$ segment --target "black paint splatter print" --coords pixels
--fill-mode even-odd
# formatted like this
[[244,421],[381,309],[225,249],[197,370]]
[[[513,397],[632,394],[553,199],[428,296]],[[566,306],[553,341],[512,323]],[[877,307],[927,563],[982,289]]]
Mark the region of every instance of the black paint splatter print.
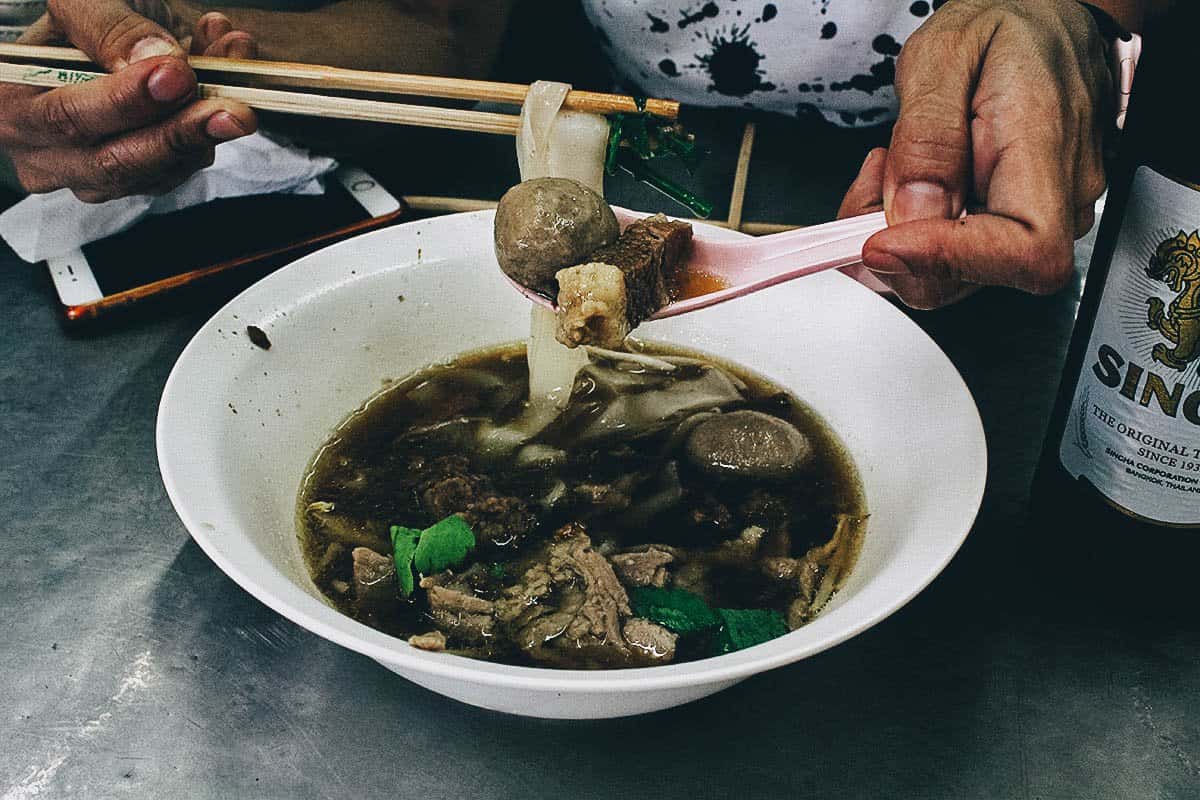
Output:
[[895,85],[895,59],[889,56],[877,63],[870,66],[870,74],[856,74],[847,81],[835,81],[830,84],[830,91],[837,92],[855,90],[869,94],[873,94],[882,87]]
[[881,34],[874,39],[872,45],[874,51],[883,55],[892,56],[898,56],[902,46],[891,36],[887,34]]
[[775,84],[763,81],[764,70],[757,69],[763,57],[756,49],[755,43],[749,40],[748,27],[730,29],[728,35],[718,34],[708,39],[711,48],[711,52],[696,55],[697,61],[708,73],[713,81],[708,90],[729,96],[742,97],[757,91],[771,91],[776,88]]
[[715,2],[709,2],[703,6],[700,10],[693,13],[689,10],[681,10],[681,18],[677,26],[682,29],[691,24],[701,22],[703,19],[716,17],[719,13],[719,8]]
[[867,126],[893,119],[897,108],[894,89],[896,62],[904,42],[945,0],[796,0],[784,3],[764,0],[582,0],[583,9],[598,31],[605,52],[628,90],[651,96],[673,97],[687,104],[755,109],[823,120],[837,126]]

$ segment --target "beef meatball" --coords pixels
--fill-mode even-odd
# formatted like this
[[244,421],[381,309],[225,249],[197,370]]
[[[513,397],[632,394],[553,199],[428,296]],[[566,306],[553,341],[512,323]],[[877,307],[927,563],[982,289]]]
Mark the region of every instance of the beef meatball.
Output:
[[787,478],[801,468],[812,457],[812,447],[807,438],[789,422],[757,411],[741,410],[708,418],[694,428],[686,443],[687,457],[693,466],[714,477],[738,477],[758,480]]
[[513,187],[501,198],[495,216],[494,239],[496,256],[500,267],[512,279],[524,286],[552,297],[557,295],[558,288],[555,275],[560,269],[584,263],[590,253],[615,241],[621,232],[612,210],[600,195],[577,181],[561,178],[539,178],[523,182]]

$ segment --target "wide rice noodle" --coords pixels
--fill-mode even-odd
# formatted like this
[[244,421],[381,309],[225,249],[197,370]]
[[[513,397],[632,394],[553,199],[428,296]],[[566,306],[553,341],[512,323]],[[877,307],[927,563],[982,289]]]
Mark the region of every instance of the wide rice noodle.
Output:
[[568,402],[578,371],[589,363],[588,353],[581,348],[568,348],[560,343],[555,336],[557,321],[554,311],[534,303],[531,315],[530,336],[527,348],[531,403],[547,402],[558,410],[564,408]]
[[[579,181],[603,196],[604,157],[608,138],[608,123],[603,117],[560,109],[570,88],[569,84],[540,81],[532,84],[523,105],[517,138],[517,155],[522,181],[540,177],[566,177]],[[568,348],[556,340],[557,319],[553,310],[534,303],[531,314],[530,337],[527,348],[531,400],[525,412],[506,426],[484,425],[480,430],[480,443],[484,452],[497,456],[509,453],[534,437],[555,419],[568,402],[579,370],[590,362],[585,348]]]
[[[517,151],[522,180],[544,177],[568,177],[579,181],[603,196],[603,165],[608,133],[607,120],[595,115],[561,110],[561,106],[571,87],[564,83],[538,81],[531,85],[521,112],[521,122],[517,138]],[[530,376],[530,405],[549,403],[557,409],[565,408],[578,371],[589,362],[586,352],[565,347],[555,339],[556,319],[553,311],[535,304],[531,316],[531,332],[527,351]]]
[[582,183],[603,196],[604,159],[608,141],[609,125],[603,116],[560,109],[570,88],[569,84],[540,81],[532,84],[523,105],[517,139],[517,156],[522,181],[543,177],[571,178]]
[[519,127],[516,139],[518,164],[522,181],[540,177],[550,177],[548,171],[551,135],[555,119],[570,89],[570,84],[543,81],[538,81],[531,85],[522,107]]

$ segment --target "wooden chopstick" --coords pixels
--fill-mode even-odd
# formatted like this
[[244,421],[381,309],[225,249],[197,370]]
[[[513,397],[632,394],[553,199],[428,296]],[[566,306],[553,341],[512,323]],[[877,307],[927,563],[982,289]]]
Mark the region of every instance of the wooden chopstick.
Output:
[[[352,90],[415,96],[484,101],[515,105],[523,104],[529,85],[498,82],[368,71],[298,63],[191,56],[188,61],[195,70],[242,76],[277,79],[290,86],[335,90]],[[567,94],[563,108],[605,115],[617,112],[637,112],[637,102],[630,96],[575,90]],[[84,52],[69,48],[0,43],[0,57],[87,64],[91,61]],[[652,115],[673,120],[679,116],[679,102],[660,99],[647,99],[644,110]]]
[[[518,115],[443,108],[285,91],[201,83],[197,92],[203,98],[221,98],[238,101],[257,109],[297,115],[346,119],[507,135],[516,135],[519,125]],[[46,87],[54,87],[87,82],[104,74],[42,65],[0,63],[0,82]]]
[[756,126],[753,121],[745,123],[734,176],[729,207],[728,222],[730,228],[739,229],[742,222],[742,215],[750,165],[755,138]]

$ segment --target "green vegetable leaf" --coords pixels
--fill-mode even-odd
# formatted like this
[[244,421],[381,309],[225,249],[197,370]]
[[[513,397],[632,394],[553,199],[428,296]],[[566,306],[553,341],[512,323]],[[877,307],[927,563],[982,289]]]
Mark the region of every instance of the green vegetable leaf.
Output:
[[414,590],[414,578],[412,570],[412,564],[417,547],[421,532],[416,530],[399,526],[391,526],[390,531],[398,585],[403,596],[407,597],[411,595]]
[[476,547],[476,539],[470,527],[461,517],[454,515],[442,520],[421,533],[414,552],[413,563],[419,572],[426,575],[438,572],[461,563],[469,552]]
[[654,587],[637,587],[630,594],[631,608],[635,616],[644,618],[663,626],[676,633],[692,633],[715,627],[720,623],[720,619],[699,595],[680,589],[666,589]]
[[729,653],[763,643],[788,633],[789,629],[783,616],[778,611],[763,609],[718,609],[715,614],[720,618],[721,626],[715,641],[715,655]]
[[507,572],[506,565],[502,563],[493,563],[489,569],[489,572],[493,578],[499,579],[503,579]]

